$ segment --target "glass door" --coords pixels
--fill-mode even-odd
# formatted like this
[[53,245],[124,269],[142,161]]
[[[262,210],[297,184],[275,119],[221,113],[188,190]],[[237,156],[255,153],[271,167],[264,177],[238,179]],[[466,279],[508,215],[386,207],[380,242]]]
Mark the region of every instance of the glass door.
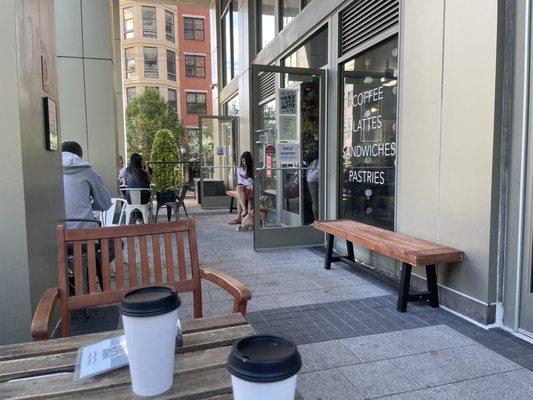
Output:
[[229,116],[199,116],[199,123],[200,161],[200,177],[197,184],[198,196],[202,208],[216,208],[229,207],[230,198],[226,195],[226,191],[234,189],[236,169],[237,140],[236,123],[237,117]]
[[324,102],[324,70],[316,69],[275,66],[252,65],[252,86],[253,100],[251,141],[256,170],[254,182],[254,208],[255,212],[254,239],[254,250],[262,250],[286,247],[323,245],[324,235],[312,228],[312,223],[323,216],[323,173],[323,150],[324,120],[323,116]]

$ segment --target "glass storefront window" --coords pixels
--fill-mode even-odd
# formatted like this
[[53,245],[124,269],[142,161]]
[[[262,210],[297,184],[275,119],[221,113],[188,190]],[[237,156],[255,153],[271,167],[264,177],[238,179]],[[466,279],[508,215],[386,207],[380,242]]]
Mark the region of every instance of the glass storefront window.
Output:
[[328,31],[327,27],[324,27],[283,60],[283,64],[289,67],[312,68],[320,68],[328,64]]
[[258,13],[259,37],[258,44],[259,50],[263,48],[274,39],[276,26],[275,19],[275,4],[276,0],[258,0],[258,8],[257,6]]
[[281,9],[282,13],[282,28],[284,27],[290,22],[298,15],[299,11],[299,4],[300,0],[282,0],[282,5]]
[[398,37],[393,37],[357,55],[343,65],[343,83],[344,89],[343,104],[343,128],[341,160],[340,192],[340,218],[353,220],[394,231],[395,190],[397,112],[398,46]]
[[239,96],[238,94],[225,103],[224,107],[225,115],[230,116],[238,116],[239,112]]

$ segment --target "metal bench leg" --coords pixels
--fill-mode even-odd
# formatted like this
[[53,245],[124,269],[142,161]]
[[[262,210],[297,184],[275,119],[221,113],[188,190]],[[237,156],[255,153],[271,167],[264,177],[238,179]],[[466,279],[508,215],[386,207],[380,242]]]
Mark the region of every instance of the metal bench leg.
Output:
[[426,265],[426,271],[427,283],[429,295],[429,305],[434,308],[439,308],[438,290],[437,283],[436,265]]
[[347,240],[346,239],[347,253],[347,258],[352,261],[355,262],[354,250],[353,243]]
[[327,243],[326,254],[325,260],[324,267],[327,271],[331,269],[331,265],[333,252],[334,239],[334,235],[330,234],[326,234],[327,239]]
[[231,214],[233,212],[234,206],[234,197],[230,197],[230,202],[229,213]]
[[402,264],[400,283],[398,298],[397,305],[397,311],[402,312],[402,313],[406,311],[409,298],[409,291],[412,265],[405,263]]

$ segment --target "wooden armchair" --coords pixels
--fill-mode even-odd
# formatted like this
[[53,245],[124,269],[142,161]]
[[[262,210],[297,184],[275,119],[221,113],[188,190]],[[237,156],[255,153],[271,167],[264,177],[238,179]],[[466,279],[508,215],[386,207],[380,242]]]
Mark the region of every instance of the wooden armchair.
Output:
[[[31,329],[34,340],[49,340],[49,326],[56,304],[60,303],[62,337],[70,336],[70,311],[119,302],[125,293],[136,287],[152,284],[163,284],[172,286],[179,292],[193,291],[194,318],[202,318],[202,302],[201,279],[205,279],[219,285],[230,293],[234,298],[233,312],[245,315],[247,303],[251,298],[251,293],[242,283],[222,272],[207,268],[200,268],[199,262],[194,220],[190,218],[181,221],[157,224],[134,225],[103,228],[65,229],[62,225],[57,227],[57,238],[59,281],[59,287],[47,289],[41,299],[35,313]],[[73,254],[74,288],[69,291],[67,253],[70,246]],[[115,252],[115,280],[110,279],[110,255]],[[97,263],[102,267],[102,291],[97,283]],[[123,249],[127,249],[127,265],[123,259]],[[86,262],[88,272],[84,273],[83,262]],[[185,247],[186,236],[188,236],[188,253]]]

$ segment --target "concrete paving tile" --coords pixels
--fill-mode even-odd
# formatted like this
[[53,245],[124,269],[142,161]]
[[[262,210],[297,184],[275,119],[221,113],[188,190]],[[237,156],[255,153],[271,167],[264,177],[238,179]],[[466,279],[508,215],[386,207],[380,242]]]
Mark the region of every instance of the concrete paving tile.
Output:
[[350,351],[364,362],[375,361],[404,356],[410,354],[408,350],[404,348],[398,339],[398,335],[395,333],[385,333],[380,334],[356,337],[342,340],[342,342]]
[[473,400],[470,394],[466,390],[462,389],[455,384],[451,384],[447,385],[439,386],[400,394],[401,399],[406,400]]
[[316,290],[320,289],[320,287],[310,279],[300,279],[298,280],[277,281],[278,285],[290,293],[293,292],[299,292],[303,291]]
[[358,400],[366,398],[352,385],[349,379],[340,374],[339,368],[314,372],[306,373],[298,375],[297,386],[298,390],[305,400]]
[[353,354],[339,341],[324,341],[326,342],[315,343],[299,346],[298,348],[302,357],[303,362],[309,371],[314,371],[362,363],[360,362],[362,361]]
[[481,376],[505,372],[521,368],[519,365],[492,351],[481,345],[476,345],[453,349],[443,350],[442,354],[451,359],[462,369],[467,370],[475,376]]
[[340,368],[342,375],[351,382],[362,395],[366,398],[373,398],[405,392],[422,388],[425,386],[414,379],[406,372],[400,369],[389,360],[354,365]]
[[[392,359],[391,362],[399,369],[406,372],[414,379],[426,386],[438,386],[476,377],[478,375],[467,368],[456,363],[453,355],[449,353],[444,353],[444,351],[433,351],[428,353],[424,353],[403,357]],[[454,348],[454,351],[461,351]]]
[[518,385],[516,381],[505,374],[497,374],[456,383],[457,387],[469,393],[472,399],[477,400],[531,400],[531,393],[524,390],[522,386]]
[[411,354],[452,348],[475,344],[476,342],[469,338],[450,328],[445,325],[437,325],[428,327],[404,330],[403,330],[398,333],[400,342],[402,343],[405,348],[409,349]]
[[324,289],[334,288],[346,286],[353,286],[352,282],[349,281],[341,277],[337,277],[332,275],[331,276],[320,278],[312,278],[311,280],[321,288]]
[[533,372],[526,369],[522,368],[520,369],[505,373],[504,375],[516,381],[523,389],[525,391],[530,394],[530,398],[533,398]]

